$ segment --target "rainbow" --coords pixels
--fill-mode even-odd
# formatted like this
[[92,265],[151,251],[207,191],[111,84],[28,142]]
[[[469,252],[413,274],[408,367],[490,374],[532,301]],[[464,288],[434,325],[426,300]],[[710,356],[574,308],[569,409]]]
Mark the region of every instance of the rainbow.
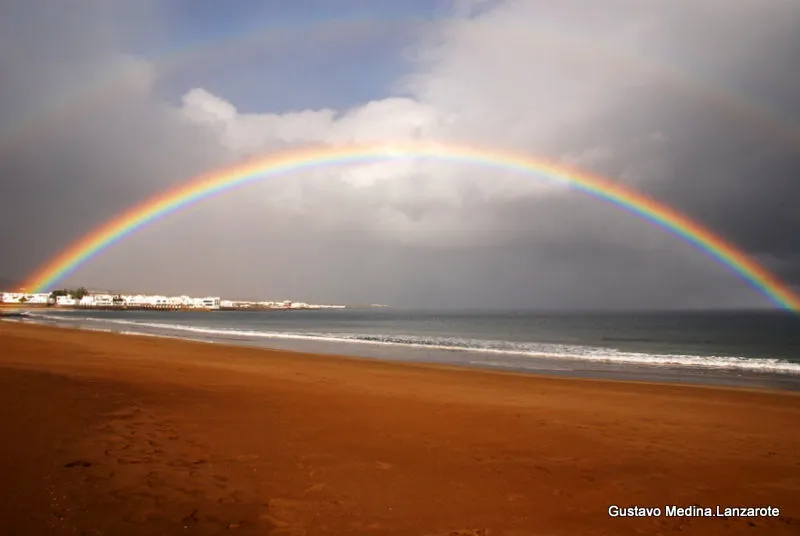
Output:
[[420,142],[412,143],[310,148],[279,153],[200,176],[154,196],[118,215],[76,241],[62,252],[47,262],[29,278],[24,286],[29,292],[44,292],[103,250],[149,224],[204,199],[259,180],[328,165],[373,163],[393,159],[430,159],[480,165],[524,173],[570,186],[604,200],[643,218],[685,240],[737,274],[779,307],[800,313],[800,297],[786,284],[742,251],[702,225],[670,207],[608,179],[546,160],[524,155],[459,145]]

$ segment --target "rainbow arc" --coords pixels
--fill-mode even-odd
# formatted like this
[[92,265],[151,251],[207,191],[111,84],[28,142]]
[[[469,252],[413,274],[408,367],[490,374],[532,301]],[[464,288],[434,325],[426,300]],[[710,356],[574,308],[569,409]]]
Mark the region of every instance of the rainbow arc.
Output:
[[706,227],[671,207],[606,178],[549,161],[525,155],[461,145],[419,142],[301,149],[277,154],[206,174],[156,195],[112,218],[76,241],[37,270],[24,285],[31,292],[45,292],[83,264],[107,248],[155,221],[200,201],[253,182],[322,166],[365,163],[403,159],[430,159],[475,165],[524,173],[534,178],[557,181],[611,203],[667,231],[689,243],[738,275],[777,306],[795,312],[800,312],[800,297],[789,286],[747,254]]

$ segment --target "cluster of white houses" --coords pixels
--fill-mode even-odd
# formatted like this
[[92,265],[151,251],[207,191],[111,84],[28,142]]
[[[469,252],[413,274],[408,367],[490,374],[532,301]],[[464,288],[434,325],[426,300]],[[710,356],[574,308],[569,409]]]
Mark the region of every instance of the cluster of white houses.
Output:
[[102,307],[176,309],[219,309],[221,302],[220,297],[208,297],[196,298],[188,296],[175,296],[171,297],[156,295],[120,295],[97,293],[91,293],[79,298],[75,298],[69,295],[55,296],[49,293],[37,293],[1,292],[0,298],[1,303],[24,304],[37,304],[70,307]]
[[347,307],[343,305],[318,305],[301,302],[294,302],[290,300],[278,301],[241,301],[221,300],[221,308],[226,309],[342,309]]
[[294,302],[290,300],[278,301],[242,301],[222,300],[218,297],[202,297],[198,298],[187,296],[133,295],[98,293],[92,292],[78,299],[68,295],[64,296],[54,296],[49,293],[0,292],[0,303],[13,304],[32,304],[68,307],[144,309],[180,310],[259,309],[307,309],[342,308],[346,306],[330,305],[313,305],[301,302]]
[[46,304],[50,303],[50,293],[40,293],[30,294],[14,292],[2,292],[0,295],[0,303],[13,303],[17,304],[22,303],[47,305]]

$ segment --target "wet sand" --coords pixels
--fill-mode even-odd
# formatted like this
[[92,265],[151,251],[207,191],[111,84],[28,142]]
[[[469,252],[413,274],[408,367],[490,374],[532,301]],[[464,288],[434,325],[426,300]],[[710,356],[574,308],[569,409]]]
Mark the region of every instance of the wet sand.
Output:
[[[237,534],[310,535],[323,534],[472,535],[781,534],[800,534],[800,397],[795,393],[554,378],[344,358],[72,330],[0,322],[0,427],[0,534]],[[777,506],[782,512],[778,518],[609,518],[609,505],[659,507],[668,505]]]

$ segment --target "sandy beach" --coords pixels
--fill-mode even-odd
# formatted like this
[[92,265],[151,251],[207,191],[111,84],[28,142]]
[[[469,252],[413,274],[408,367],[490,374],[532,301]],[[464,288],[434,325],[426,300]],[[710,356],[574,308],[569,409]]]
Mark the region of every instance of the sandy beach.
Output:
[[[800,397],[794,393],[552,378],[264,350],[0,322],[0,388],[3,440],[0,444],[0,534],[168,534],[271,534],[275,535],[360,534],[493,536],[627,534],[800,534]],[[781,509],[779,517],[670,517],[663,514],[667,506],[773,506]],[[612,518],[608,512],[611,505],[662,508],[660,517]]]

